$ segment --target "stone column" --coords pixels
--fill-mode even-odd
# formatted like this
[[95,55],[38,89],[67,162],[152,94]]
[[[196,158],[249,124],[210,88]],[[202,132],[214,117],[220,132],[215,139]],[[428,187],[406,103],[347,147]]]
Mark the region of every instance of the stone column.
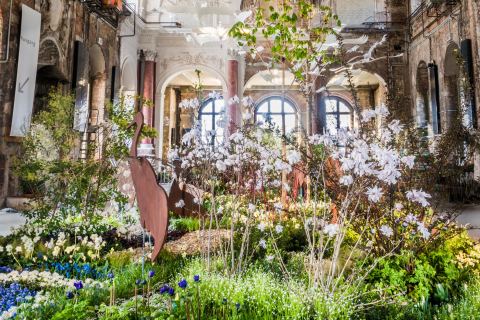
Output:
[[[155,60],[157,55],[156,51],[146,50],[139,50],[139,63],[140,67],[139,74],[139,84],[138,88],[139,92],[141,105],[139,106],[139,110],[141,110],[144,116],[144,122],[146,126],[154,127],[155,101],[155,82],[156,64]],[[141,140],[138,150],[139,155],[154,155],[154,140],[151,138],[146,138]]]
[[228,123],[228,130],[226,130],[227,134],[229,135],[236,131],[237,128],[241,126],[241,104],[237,102],[230,105],[229,100],[236,96],[239,97],[238,73],[239,67],[238,61],[235,54],[229,54],[229,57],[227,61],[227,94],[225,98],[226,108]]

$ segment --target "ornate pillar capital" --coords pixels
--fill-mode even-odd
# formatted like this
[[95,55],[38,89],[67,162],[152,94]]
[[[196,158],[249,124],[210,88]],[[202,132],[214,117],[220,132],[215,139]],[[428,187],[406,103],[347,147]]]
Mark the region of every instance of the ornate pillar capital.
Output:
[[142,49],[138,50],[138,55],[140,59],[143,57],[144,57],[145,61],[150,61],[154,62],[155,61],[157,56],[157,52],[153,50],[145,49]]
[[236,60],[238,61],[242,56],[239,54],[239,50],[235,48],[228,48],[227,51],[227,60]]

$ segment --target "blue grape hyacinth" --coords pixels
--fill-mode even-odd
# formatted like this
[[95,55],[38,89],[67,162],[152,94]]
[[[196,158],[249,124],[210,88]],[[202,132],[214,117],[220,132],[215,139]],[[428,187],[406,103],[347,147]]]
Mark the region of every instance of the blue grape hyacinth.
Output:
[[36,292],[27,288],[23,287],[17,283],[13,283],[9,286],[0,285],[0,314],[5,311],[7,311],[11,308],[19,305],[25,302],[30,297],[34,297],[36,294]]
[[186,280],[187,279],[182,279],[179,283],[178,281],[178,286],[183,289],[185,289],[186,288],[188,284]]

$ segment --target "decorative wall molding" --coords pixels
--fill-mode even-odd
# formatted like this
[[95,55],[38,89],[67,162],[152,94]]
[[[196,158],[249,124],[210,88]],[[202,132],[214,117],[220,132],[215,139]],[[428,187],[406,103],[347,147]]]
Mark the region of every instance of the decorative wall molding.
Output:
[[224,57],[217,55],[211,55],[203,53],[197,53],[181,52],[180,54],[160,59],[158,65],[158,69],[160,73],[165,73],[169,70],[181,66],[191,65],[193,67],[203,65],[216,69],[223,74],[225,70],[225,66]]

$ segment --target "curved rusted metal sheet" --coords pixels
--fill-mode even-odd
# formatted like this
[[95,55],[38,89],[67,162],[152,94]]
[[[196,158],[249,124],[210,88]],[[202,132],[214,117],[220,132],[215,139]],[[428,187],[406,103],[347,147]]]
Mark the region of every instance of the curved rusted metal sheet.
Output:
[[[175,216],[184,217],[191,217],[197,214],[204,214],[205,212],[203,206],[199,206],[194,199],[202,199],[204,192],[201,190],[189,184],[181,183],[176,179],[173,180],[168,199],[168,206],[169,210],[175,214]],[[182,206],[176,205],[183,199],[184,205]]]
[[137,146],[141,131],[144,124],[144,118],[142,113],[138,111],[132,124],[136,126],[136,128],[131,147],[130,152],[129,164],[133,182],[137,197],[137,202],[140,213],[140,221],[142,226],[151,234],[154,239],[154,249],[151,258],[152,262],[156,259],[166,240],[168,224],[168,198],[164,189],[158,185],[155,172],[149,161],[144,157],[137,157]]

